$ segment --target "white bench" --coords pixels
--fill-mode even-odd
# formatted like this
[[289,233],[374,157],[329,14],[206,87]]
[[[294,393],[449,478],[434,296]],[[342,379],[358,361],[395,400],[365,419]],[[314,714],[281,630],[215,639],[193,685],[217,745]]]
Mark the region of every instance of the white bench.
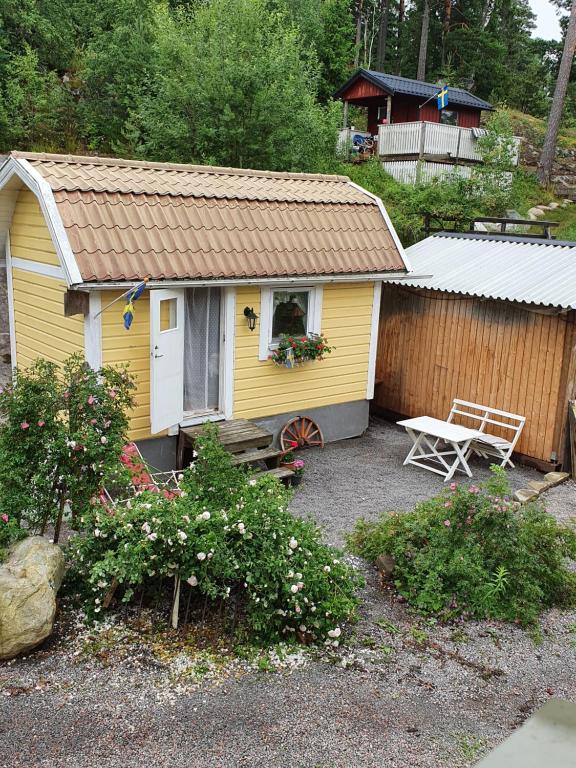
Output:
[[[525,417],[482,405],[455,398],[447,421],[451,422],[458,416],[460,421],[465,418],[470,420],[473,424],[473,428],[483,433],[481,437],[477,437],[472,441],[466,459],[474,452],[484,458],[492,456],[501,460],[500,465],[514,467],[510,457],[520,436],[526,421]],[[497,427],[506,433],[506,437],[494,434],[487,430],[492,426]]]

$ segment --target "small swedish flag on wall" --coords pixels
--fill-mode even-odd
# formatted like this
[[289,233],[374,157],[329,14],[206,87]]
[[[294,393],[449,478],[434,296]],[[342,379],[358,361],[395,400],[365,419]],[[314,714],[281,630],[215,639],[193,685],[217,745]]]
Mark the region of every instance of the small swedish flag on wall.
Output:
[[131,326],[134,314],[134,309],[133,302],[139,298],[145,290],[148,279],[146,278],[143,282],[138,285],[125,294],[126,298],[126,304],[123,313],[124,326],[126,330],[129,330]]
[[448,89],[445,85],[440,92],[436,95],[437,101],[437,106],[438,110],[441,110],[449,105]]

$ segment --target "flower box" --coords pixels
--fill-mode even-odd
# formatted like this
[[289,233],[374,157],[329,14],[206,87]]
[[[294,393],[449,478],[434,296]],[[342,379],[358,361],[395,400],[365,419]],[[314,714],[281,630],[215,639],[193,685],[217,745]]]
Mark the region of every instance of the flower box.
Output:
[[282,335],[277,347],[272,353],[269,358],[275,365],[289,369],[293,369],[308,362],[316,360],[321,360],[334,349],[327,344],[327,339],[320,334],[309,334],[306,336],[298,337],[294,336]]

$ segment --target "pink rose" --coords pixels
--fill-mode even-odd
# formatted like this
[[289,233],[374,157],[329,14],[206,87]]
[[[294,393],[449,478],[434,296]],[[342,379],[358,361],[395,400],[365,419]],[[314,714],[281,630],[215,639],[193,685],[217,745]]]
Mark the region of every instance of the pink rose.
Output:
[[87,400],[88,405],[93,405],[95,401],[95,399],[93,395],[89,395],[88,399]]
[[4,523],[8,523],[9,518],[7,514],[3,513],[0,517]]
[[43,420],[39,420],[38,422],[38,426],[41,427],[45,426],[45,421]]
[[450,487],[450,490],[455,491],[457,488],[457,483],[453,482],[452,482],[449,487]]
[[449,519],[445,519],[447,520],[444,520],[444,524],[446,527],[450,527],[451,524]]
[[30,425],[29,424],[28,422],[24,421],[20,424],[21,429],[24,430],[28,429]]
[[114,389],[110,389],[108,393],[109,395],[112,399],[116,398],[117,394],[117,393]]
[[478,486],[472,485],[469,488],[469,492],[473,494],[477,494],[480,492],[480,488]]
[[451,507],[453,502],[447,501],[444,503],[444,507],[447,508]]
[[97,419],[94,418],[90,420],[90,422],[92,425],[96,425],[97,423]]
[[63,394],[64,399],[69,399],[69,395],[70,395],[69,391],[65,391]]

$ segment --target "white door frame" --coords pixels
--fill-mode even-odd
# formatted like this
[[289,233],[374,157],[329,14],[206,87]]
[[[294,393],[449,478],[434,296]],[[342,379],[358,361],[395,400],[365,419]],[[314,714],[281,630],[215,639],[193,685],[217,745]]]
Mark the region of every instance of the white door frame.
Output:
[[219,404],[218,409],[210,413],[196,415],[184,416],[180,423],[169,430],[169,434],[177,434],[179,426],[192,426],[209,421],[213,422],[233,419],[234,360],[235,354],[235,326],[236,290],[234,286],[221,287],[220,314],[219,386]]

